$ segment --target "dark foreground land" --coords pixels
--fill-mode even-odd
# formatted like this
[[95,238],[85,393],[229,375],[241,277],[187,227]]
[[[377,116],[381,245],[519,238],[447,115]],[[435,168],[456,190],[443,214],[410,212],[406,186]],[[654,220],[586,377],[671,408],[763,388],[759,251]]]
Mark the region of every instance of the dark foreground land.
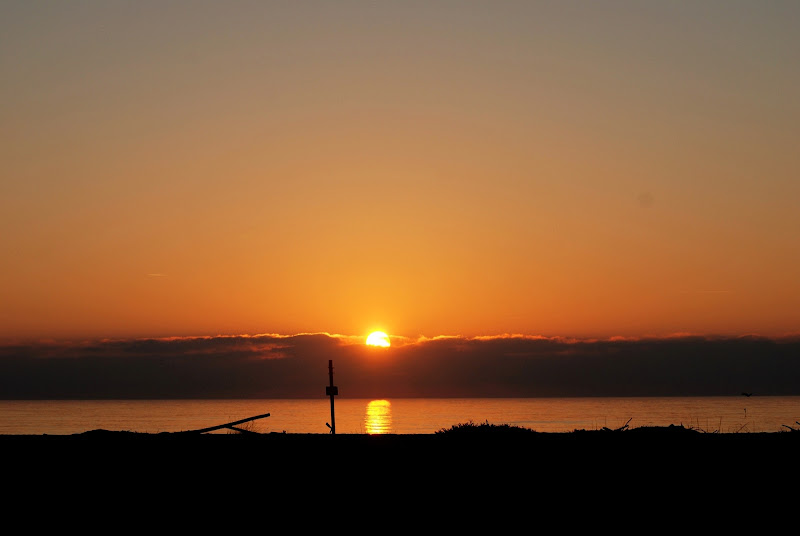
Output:
[[678,426],[544,433],[510,427],[474,426],[428,434],[369,434],[208,433],[186,432],[153,434],[122,431],[95,430],[73,435],[0,436],[0,451],[6,458],[24,461],[62,458],[89,465],[99,463],[175,468],[184,463],[197,463],[210,468],[220,464],[312,467],[317,466],[334,471],[371,464],[409,470],[473,470],[504,471],[533,466],[548,470],[559,467],[590,471],[612,472],[635,467],[711,470],[725,466],[730,471],[772,467],[794,468],[800,454],[800,430],[788,428],[786,432],[756,433],[708,433]]
[[641,522],[680,529],[688,524],[736,528],[741,514],[771,521],[792,518],[793,494],[800,451],[800,431],[720,434],[670,427],[543,433],[506,429],[465,429],[447,433],[404,435],[252,433],[208,434],[189,432],[152,434],[99,430],[67,436],[0,436],[4,489],[14,501],[5,508],[9,516],[27,504],[68,505],[69,512],[80,512],[72,522],[41,509],[39,517],[25,522],[84,523],[121,528],[134,524],[168,523],[183,530],[233,529],[257,519],[261,528],[271,523],[356,525],[360,523],[436,527],[449,532],[511,532],[524,520],[547,519],[569,527]]

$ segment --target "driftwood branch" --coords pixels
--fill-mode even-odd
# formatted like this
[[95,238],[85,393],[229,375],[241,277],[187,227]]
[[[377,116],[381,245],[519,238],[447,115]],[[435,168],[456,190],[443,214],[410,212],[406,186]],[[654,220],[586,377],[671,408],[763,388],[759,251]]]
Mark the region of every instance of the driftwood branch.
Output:
[[190,433],[203,433],[218,430],[224,428],[228,428],[236,431],[243,432],[250,432],[252,431],[236,428],[236,425],[262,418],[268,417],[271,415],[268,413],[265,414],[251,417],[244,419],[207,428],[197,430],[187,431]]

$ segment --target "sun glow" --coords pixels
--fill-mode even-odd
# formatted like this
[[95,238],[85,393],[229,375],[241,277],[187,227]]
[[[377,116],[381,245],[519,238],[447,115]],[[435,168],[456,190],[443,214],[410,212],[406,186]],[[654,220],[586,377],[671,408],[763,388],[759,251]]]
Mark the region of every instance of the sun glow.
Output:
[[390,345],[389,337],[385,332],[377,331],[372,333],[368,336],[366,340],[366,344],[370,346],[389,347]]

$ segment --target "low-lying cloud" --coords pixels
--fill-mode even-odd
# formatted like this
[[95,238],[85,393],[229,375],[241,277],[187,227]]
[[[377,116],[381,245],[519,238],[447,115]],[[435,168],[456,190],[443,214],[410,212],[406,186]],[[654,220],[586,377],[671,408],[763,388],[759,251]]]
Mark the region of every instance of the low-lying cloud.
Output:
[[678,337],[653,339],[574,340],[548,337],[504,336],[471,338],[441,337],[411,341],[397,340],[391,348],[366,347],[362,340],[325,334],[303,334],[290,336],[270,335],[91,341],[82,343],[28,343],[0,346],[0,399],[169,399],[324,398],[328,379],[328,363],[332,361],[340,398],[459,397],[710,396],[731,396],[745,392],[760,395],[800,395],[800,339]]

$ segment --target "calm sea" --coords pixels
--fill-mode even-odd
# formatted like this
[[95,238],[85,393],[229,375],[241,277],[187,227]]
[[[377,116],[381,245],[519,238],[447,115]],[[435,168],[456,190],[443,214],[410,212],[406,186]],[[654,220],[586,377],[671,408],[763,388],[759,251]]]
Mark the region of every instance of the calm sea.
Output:
[[[204,429],[265,414],[269,415],[238,425],[262,433],[278,432],[330,434],[328,425],[333,424],[338,434],[430,434],[462,423],[512,425],[544,432],[563,432],[607,428],[680,425],[708,432],[736,433],[788,431],[787,427],[800,428],[800,397],[740,397],[612,398],[447,399],[335,399],[332,412],[329,398],[297,400],[275,399],[263,400],[31,401],[0,401],[0,435],[34,434],[67,435],[98,429],[147,433],[174,432]],[[231,433],[226,428],[208,433]]]

